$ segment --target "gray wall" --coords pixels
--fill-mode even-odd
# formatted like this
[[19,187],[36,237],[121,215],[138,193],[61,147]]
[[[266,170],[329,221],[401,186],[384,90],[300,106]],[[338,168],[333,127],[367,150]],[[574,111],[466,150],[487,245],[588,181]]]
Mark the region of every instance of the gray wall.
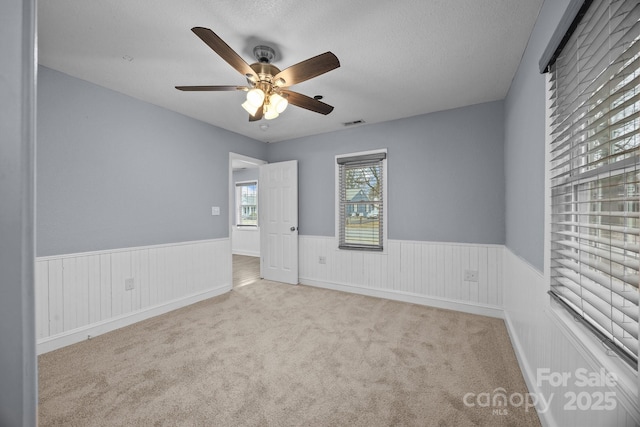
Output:
[[3,0],[0,4],[0,127],[0,426],[36,426],[37,374],[35,344],[34,272],[34,216],[35,78],[34,60],[35,54],[35,0]]
[[505,164],[506,186],[506,246],[541,272],[544,268],[544,221],[545,131],[545,76],[539,73],[538,62],[564,12],[569,4],[569,0],[544,1],[545,2],[505,101]]
[[[257,158],[265,158],[267,145],[44,67],[39,67],[38,115],[37,210],[37,255],[41,256],[224,237],[228,237],[228,164],[230,151]],[[211,206],[220,206],[221,216],[211,216]]]
[[299,232],[304,235],[334,236],[334,203],[334,155],[383,148],[388,148],[388,238],[403,240],[436,241],[490,244],[502,244],[505,240],[504,215],[505,208],[504,190],[503,102],[497,101],[393,121],[271,144],[268,153],[268,162],[299,159]]
[[[503,103],[499,101],[266,145],[40,66],[38,106],[38,213],[37,232],[39,256],[223,237],[228,236],[228,155],[230,151],[258,158],[267,158],[270,162],[294,159],[300,160],[300,234],[334,236],[334,155],[379,148],[388,148],[389,189],[388,228],[391,239],[496,244],[505,243],[505,208]],[[210,215],[210,206],[221,206],[221,215],[215,218]]]

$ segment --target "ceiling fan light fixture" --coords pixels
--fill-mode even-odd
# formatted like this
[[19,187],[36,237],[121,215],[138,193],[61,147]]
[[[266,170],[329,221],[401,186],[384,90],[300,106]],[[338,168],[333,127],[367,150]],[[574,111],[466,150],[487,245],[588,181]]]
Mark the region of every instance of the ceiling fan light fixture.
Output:
[[264,110],[265,108],[264,114],[264,118],[267,120],[271,120],[276,118],[280,115],[279,114],[276,110],[273,105],[265,105]]
[[251,116],[255,116],[256,113],[259,107],[260,106],[255,106],[250,102],[248,100],[241,104],[241,105]]
[[247,96],[246,98],[248,103],[249,103],[253,106],[255,106],[256,110],[263,104],[265,98],[265,94],[264,93],[261,89],[255,88],[250,90],[247,92]]
[[288,106],[288,102],[286,98],[276,93],[272,93],[274,94],[270,95],[269,100],[270,104],[275,111],[279,114],[283,112],[287,107]]
[[[187,91],[232,91],[241,90],[247,92],[245,101],[241,105],[250,115],[249,122],[257,121],[263,118],[271,120],[279,116],[287,107],[290,102],[294,106],[325,115],[329,114],[333,109],[332,105],[324,104],[318,100],[299,93],[283,89],[296,84],[303,82],[340,67],[340,63],[337,57],[331,52],[326,52],[293,65],[281,71],[278,67],[270,64],[276,57],[275,50],[267,45],[256,46],[253,52],[258,62],[249,65],[237,53],[209,28],[199,27],[192,27],[192,32],[197,36],[225,61],[248,80],[246,86],[227,85],[176,86],[176,90]],[[126,56],[122,58],[128,60],[133,57]]]

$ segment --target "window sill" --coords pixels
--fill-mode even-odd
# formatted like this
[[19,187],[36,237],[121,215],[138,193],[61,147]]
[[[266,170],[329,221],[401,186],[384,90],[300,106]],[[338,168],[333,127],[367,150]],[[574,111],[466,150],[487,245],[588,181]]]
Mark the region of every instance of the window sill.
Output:
[[617,383],[611,388],[620,403],[636,421],[640,421],[640,410],[638,388],[638,373],[606,346],[584,326],[574,320],[570,313],[557,302],[550,298],[550,309],[546,312],[548,316],[559,328],[583,357],[595,372],[602,369],[615,375]]
[[353,249],[349,248],[340,248],[336,242],[335,250],[336,252],[349,253],[354,253],[372,255],[388,256],[388,247],[384,246],[382,250],[370,250],[354,248]]
[[355,251],[370,252],[375,252],[380,253],[384,251],[383,247],[377,248],[379,247],[373,248],[359,247],[343,246],[339,246],[338,249],[343,250]]

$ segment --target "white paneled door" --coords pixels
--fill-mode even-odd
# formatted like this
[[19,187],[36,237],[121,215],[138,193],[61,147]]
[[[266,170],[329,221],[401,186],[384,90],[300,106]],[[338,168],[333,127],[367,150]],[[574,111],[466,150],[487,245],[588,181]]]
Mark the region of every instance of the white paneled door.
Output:
[[261,165],[260,169],[259,190],[261,242],[261,275],[264,279],[293,284],[298,284],[298,196],[297,161],[290,161]]

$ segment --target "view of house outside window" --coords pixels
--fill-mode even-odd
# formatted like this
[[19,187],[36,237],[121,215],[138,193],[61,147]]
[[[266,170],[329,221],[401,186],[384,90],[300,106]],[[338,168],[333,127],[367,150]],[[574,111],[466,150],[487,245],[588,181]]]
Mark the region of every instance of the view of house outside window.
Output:
[[346,167],[346,188],[345,192],[346,198],[344,206],[346,211],[345,232],[345,244],[365,244],[378,245],[380,236],[379,210],[380,192],[380,165],[361,167]]
[[258,207],[257,186],[257,182],[253,181],[254,182],[236,183],[236,204],[237,220],[236,224],[239,226],[258,226]]

